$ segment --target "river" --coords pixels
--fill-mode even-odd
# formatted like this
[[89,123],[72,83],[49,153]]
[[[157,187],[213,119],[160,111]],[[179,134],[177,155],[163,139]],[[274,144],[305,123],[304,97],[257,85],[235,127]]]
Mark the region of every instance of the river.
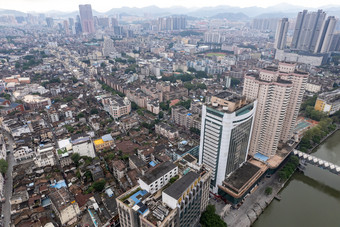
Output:
[[[283,190],[281,190],[280,194],[282,198],[281,201],[274,200],[266,209],[256,222],[254,223],[253,227],[302,227],[306,226],[311,227],[317,226],[328,227],[340,227],[340,177],[325,170],[308,164],[304,173],[296,172],[285,186]],[[315,156],[338,165],[340,165],[340,129],[326,140],[317,148],[313,154]]]

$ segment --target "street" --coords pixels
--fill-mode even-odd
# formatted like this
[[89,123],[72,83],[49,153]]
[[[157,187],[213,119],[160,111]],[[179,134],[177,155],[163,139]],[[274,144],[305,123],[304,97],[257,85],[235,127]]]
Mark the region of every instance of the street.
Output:
[[7,155],[8,169],[6,175],[6,179],[4,187],[4,195],[6,200],[5,201],[2,205],[2,214],[4,217],[3,222],[3,226],[10,226],[11,210],[10,199],[12,195],[12,188],[13,184],[12,173],[14,164],[13,149],[13,144],[14,142],[12,138],[9,133],[1,129],[3,135],[7,137],[9,145],[7,149],[10,150],[9,154]]
[[[246,227],[251,225],[254,220],[258,217],[279,191],[282,185],[278,180],[277,172],[269,178],[264,178],[259,182],[259,186],[254,192],[247,196],[240,208],[236,209],[231,209],[223,218],[226,223],[231,227],[235,227],[242,226]],[[272,194],[268,196],[264,193],[267,187],[272,187],[273,189]],[[218,206],[215,207],[218,208],[217,213],[221,213],[221,208]]]

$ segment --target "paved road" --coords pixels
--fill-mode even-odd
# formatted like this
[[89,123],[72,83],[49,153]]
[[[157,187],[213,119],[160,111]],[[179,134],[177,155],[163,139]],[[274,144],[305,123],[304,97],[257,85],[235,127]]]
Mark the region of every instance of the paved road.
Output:
[[[260,183],[259,181],[259,186],[256,191],[255,191],[246,198],[244,202],[239,209],[233,209],[224,217],[224,221],[231,227],[246,226],[250,226],[249,219],[247,215],[249,212],[253,212],[255,206],[259,206],[259,204],[265,204],[270,202],[274,196],[280,189],[283,184],[279,183],[277,173],[276,173],[270,177],[272,178],[264,178]],[[272,195],[269,196],[265,195],[265,191],[268,186],[273,188]]]
[[14,142],[8,133],[4,132],[1,130],[6,137],[7,137],[9,145],[7,149],[11,151],[10,152],[7,156],[8,168],[6,175],[6,179],[4,187],[4,194],[6,201],[3,203],[2,208],[2,213],[4,217],[3,223],[5,227],[10,226],[11,210],[10,199],[12,195],[12,188],[13,184],[12,173],[14,164],[13,149],[13,144]]

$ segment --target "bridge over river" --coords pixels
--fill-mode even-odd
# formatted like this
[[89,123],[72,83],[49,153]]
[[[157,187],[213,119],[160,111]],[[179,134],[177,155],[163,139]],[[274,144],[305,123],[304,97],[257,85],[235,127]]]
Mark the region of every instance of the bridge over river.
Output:
[[340,166],[336,165],[332,163],[321,159],[306,153],[302,152],[298,150],[294,149],[293,152],[293,154],[297,156],[301,160],[303,160],[308,163],[319,167],[323,169],[327,170],[332,173],[336,174],[340,176]]

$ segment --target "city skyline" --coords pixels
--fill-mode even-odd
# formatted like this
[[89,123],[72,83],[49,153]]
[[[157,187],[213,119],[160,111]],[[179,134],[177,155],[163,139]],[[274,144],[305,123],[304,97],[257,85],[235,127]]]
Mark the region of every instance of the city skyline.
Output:
[[[154,227],[210,226],[227,227],[271,227],[275,222],[287,226],[311,226],[338,225],[340,209],[340,74],[340,5],[311,8],[310,4],[304,3],[306,7],[283,3],[272,7],[280,0],[256,2],[245,0],[233,3],[218,0],[194,2],[176,0],[146,7],[151,1],[128,0],[124,2],[93,1],[13,0],[15,4],[7,2],[0,7],[12,6],[29,12],[0,9],[0,200],[2,204],[0,226],[39,226]],[[229,6],[203,7],[219,4],[240,5],[245,8]],[[73,12],[55,11],[64,8]],[[161,8],[175,5],[179,7]]]
[[[305,0],[299,2],[299,4],[292,0],[284,1],[277,0],[273,1],[265,0],[260,3],[248,0],[234,1],[213,0],[208,2],[203,1],[199,2],[191,0],[183,2],[184,1],[176,0],[169,2],[163,1],[159,1],[156,3],[150,0],[142,1],[131,0],[122,2],[115,2],[113,3],[105,0],[95,1],[91,0],[85,1],[76,0],[71,3],[69,1],[63,0],[56,2],[52,1],[34,0],[22,0],[6,1],[2,0],[1,5],[1,9],[22,11],[27,13],[32,12],[37,12],[45,13],[51,11],[73,12],[77,10],[79,4],[91,4],[94,10],[103,13],[113,8],[131,7],[136,8],[140,8],[154,6],[161,8],[183,7],[189,10],[193,10],[205,7],[227,6],[244,8],[251,7],[258,7],[265,8],[274,7],[278,5],[284,5],[288,8],[296,7],[299,8],[318,8],[334,6],[340,6],[338,2],[334,0],[328,0],[317,2],[312,2]],[[308,5],[308,7],[303,7],[304,5]],[[285,10],[283,6],[282,10]]]

